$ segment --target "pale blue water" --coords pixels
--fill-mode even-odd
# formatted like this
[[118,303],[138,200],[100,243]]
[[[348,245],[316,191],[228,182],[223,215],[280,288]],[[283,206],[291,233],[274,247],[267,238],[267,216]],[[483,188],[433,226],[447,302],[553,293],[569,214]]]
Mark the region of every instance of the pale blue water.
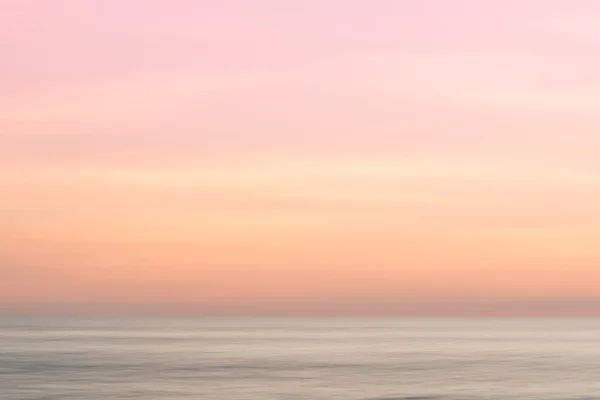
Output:
[[28,318],[6,318],[0,318],[0,399],[65,399],[252,400],[275,399],[281,400],[452,399],[600,399],[600,322],[595,320],[425,319],[312,319],[192,318],[188,319]]

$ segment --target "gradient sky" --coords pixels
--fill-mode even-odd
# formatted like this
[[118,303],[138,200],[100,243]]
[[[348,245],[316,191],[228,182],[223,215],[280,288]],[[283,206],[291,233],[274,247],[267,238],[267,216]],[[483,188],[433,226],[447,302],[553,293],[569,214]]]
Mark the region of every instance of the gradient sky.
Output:
[[179,312],[264,314],[469,315],[600,315],[600,1],[594,0],[107,0],[0,0],[0,311]]

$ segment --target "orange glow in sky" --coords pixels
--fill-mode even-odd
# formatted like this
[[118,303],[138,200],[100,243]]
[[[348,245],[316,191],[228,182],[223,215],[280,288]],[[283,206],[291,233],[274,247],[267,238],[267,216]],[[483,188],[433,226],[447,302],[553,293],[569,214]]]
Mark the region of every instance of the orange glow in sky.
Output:
[[257,0],[105,0],[0,0],[0,293],[0,312],[150,312],[219,314],[352,315],[600,315],[600,53],[600,3],[596,0],[269,1]]

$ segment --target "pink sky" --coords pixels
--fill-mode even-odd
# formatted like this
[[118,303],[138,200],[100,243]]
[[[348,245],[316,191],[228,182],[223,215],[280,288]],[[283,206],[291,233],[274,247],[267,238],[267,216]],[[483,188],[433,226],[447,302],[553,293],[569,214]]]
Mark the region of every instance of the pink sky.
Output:
[[600,61],[600,3],[596,0],[338,0],[325,1],[210,0],[54,0],[0,0],[0,281],[0,310],[114,310],[119,307],[149,313],[157,307],[173,312],[316,314],[600,314]]

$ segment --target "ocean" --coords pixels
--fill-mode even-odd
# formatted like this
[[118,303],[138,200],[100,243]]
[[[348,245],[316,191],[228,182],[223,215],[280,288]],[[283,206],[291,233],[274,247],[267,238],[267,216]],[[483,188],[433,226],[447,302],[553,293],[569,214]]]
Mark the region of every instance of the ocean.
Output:
[[62,318],[0,317],[0,400],[105,400],[134,399],[167,400],[391,400],[500,399],[600,399],[600,319],[545,319],[309,318]]

